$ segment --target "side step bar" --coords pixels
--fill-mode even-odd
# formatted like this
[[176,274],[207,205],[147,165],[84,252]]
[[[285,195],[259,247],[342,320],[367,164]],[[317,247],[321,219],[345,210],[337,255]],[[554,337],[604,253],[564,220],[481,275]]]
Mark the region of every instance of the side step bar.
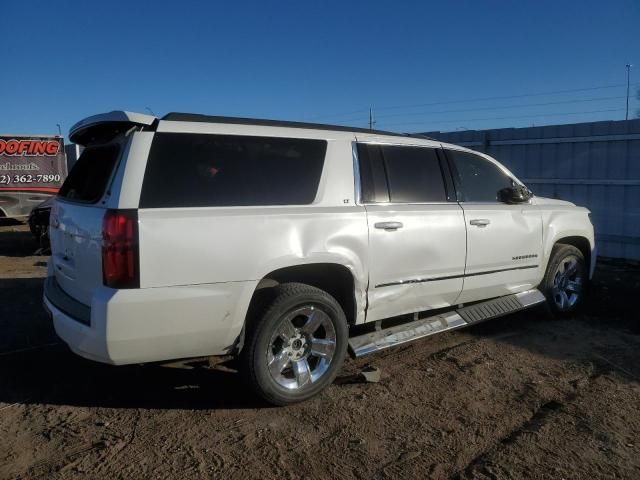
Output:
[[452,311],[428,317],[404,324],[350,338],[349,345],[352,353],[356,358],[388,348],[415,340],[441,332],[459,328],[522,310],[545,302],[545,297],[539,290],[534,289],[498,298],[478,303]]

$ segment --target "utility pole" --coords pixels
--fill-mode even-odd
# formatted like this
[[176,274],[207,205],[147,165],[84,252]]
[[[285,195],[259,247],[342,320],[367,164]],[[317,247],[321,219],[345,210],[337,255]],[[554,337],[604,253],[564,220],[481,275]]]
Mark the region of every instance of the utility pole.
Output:
[[626,104],[626,111],[625,120],[628,120],[629,108],[629,98],[630,76],[630,72],[632,65],[630,64],[626,64],[627,76],[627,83]]
[[375,123],[375,121],[373,121],[372,109],[370,106],[369,111],[369,129],[372,130],[373,130],[373,126]]

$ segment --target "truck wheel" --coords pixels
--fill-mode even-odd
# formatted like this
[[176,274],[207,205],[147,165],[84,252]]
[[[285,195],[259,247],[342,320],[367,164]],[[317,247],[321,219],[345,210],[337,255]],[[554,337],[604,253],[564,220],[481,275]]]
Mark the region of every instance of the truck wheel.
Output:
[[35,239],[39,241],[42,233],[42,228],[34,222],[30,221],[29,219],[28,223],[31,234],[35,237]]
[[242,367],[245,378],[258,395],[270,403],[277,405],[284,405],[302,401],[314,396],[333,382],[345,358],[348,340],[348,328],[346,319],[341,307],[331,295],[315,287],[298,283],[285,283],[275,287],[275,296],[264,312],[249,325],[246,342],[242,352]]
[[556,244],[552,250],[546,273],[540,288],[547,300],[547,305],[552,314],[561,315],[572,313],[580,307],[586,294],[588,278],[587,269],[584,257],[580,250],[573,246],[564,244]]

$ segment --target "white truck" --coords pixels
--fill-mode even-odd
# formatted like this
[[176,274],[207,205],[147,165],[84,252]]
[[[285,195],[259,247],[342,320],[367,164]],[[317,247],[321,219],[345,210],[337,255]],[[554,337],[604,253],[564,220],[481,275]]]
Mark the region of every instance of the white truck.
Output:
[[117,365],[202,356],[238,354],[243,373],[257,393],[269,402],[282,405],[311,398],[333,381],[348,351],[356,357],[416,339],[542,304],[558,315],[572,312],[581,304],[594,269],[596,252],[589,210],[564,201],[535,197],[513,174],[489,156],[460,147],[413,136],[324,125],[171,113],[160,119],[144,114],[117,111],[90,117],[71,127],[70,139],[86,148],[55,199],[50,219],[51,255],[43,300],[59,336],[80,356]]

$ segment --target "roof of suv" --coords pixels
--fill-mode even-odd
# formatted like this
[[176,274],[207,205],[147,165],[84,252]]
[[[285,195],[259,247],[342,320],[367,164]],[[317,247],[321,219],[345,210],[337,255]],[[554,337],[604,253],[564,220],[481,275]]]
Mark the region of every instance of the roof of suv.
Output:
[[251,126],[301,129],[331,132],[340,132],[344,134],[358,134],[359,138],[371,140],[385,141],[385,137],[404,139],[403,143],[415,140],[419,143],[445,145],[440,141],[418,134],[400,133],[347,126],[290,121],[220,116],[215,116],[191,113],[172,112],[159,119],[152,115],[125,111],[112,111],[88,117],[78,122],[70,129],[69,136],[72,142],[86,145],[91,139],[99,136],[102,130],[108,131],[119,130],[125,131],[134,126],[154,131],[165,122],[172,123],[190,123]]
[[336,125],[292,121],[247,118],[220,116],[215,116],[200,114],[189,113],[171,112],[162,117],[160,120],[171,121],[191,122],[214,123],[267,126],[321,130],[363,133],[378,135],[421,138],[427,140],[435,140],[422,135],[416,135],[405,133],[400,133],[355,127]]

